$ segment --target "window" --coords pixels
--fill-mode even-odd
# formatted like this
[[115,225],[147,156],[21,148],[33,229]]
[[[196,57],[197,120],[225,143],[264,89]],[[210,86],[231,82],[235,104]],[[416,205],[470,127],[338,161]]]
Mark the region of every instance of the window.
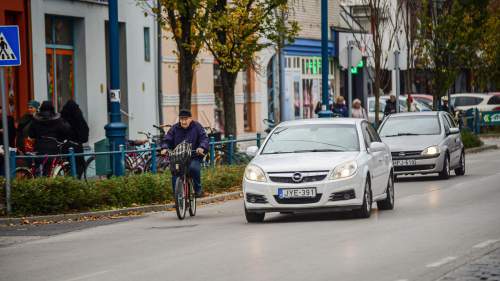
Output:
[[458,96],[460,97],[455,97],[453,103],[454,106],[470,106],[477,105],[482,102],[483,98],[478,97],[462,96]]
[[420,116],[392,116],[387,119],[383,124],[379,131],[380,137],[392,137],[406,135],[438,135],[441,133],[440,124],[438,119],[436,115],[422,115]]
[[372,142],[381,142],[381,140],[378,134],[374,129],[371,124],[367,124],[367,126],[366,126]]
[[150,28],[148,27],[144,27],[144,59],[146,62],[150,62]]
[[75,70],[74,59],[73,32],[73,21],[71,18],[45,15],[46,45],[46,58],[47,80],[48,94],[54,105],[56,110],[60,110],[67,101],[74,98],[75,94],[74,75],[74,68]]
[[458,127],[456,125],[456,124],[453,119],[450,115],[451,114],[446,113],[445,115],[444,113],[444,116],[449,127],[452,128]]
[[500,96],[498,95],[494,95],[496,96],[491,97],[488,102],[489,105],[500,105]]

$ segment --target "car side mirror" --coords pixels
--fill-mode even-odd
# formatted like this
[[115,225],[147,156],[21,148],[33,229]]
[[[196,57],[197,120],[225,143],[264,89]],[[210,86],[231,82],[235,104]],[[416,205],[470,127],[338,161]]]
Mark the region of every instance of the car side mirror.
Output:
[[256,146],[251,146],[246,149],[246,154],[251,157],[255,157],[257,154],[259,148]]
[[450,128],[449,131],[450,136],[452,134],[456,134],[460,133],[460,129],[458,128]]
[[385,144],[381,142],[372,142],[369,147],[369,151],[372,152],[377,152],[384,151],[386,148]]

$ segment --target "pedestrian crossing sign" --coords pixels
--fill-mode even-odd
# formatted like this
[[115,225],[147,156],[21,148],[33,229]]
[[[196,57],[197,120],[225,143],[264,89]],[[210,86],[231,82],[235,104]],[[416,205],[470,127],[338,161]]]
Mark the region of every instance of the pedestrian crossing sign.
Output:
[[19,30],[18,26],[0,26],[0,66],[19,66],[21,63],[21,59],[19,41]]

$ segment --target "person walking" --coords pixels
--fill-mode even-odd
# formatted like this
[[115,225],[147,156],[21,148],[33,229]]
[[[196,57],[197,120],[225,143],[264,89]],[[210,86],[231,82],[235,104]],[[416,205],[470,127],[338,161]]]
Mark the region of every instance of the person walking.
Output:
[[[74,147],[74,153],[83,153],[83,144],[89,141],[89,128],[87,123],[79,106],[76,102],[72,100],[68,100],[61,110],[61,117],[69,124],[70,128],[70,133],[67,139],[78,144],[78,146]],[[79,178],[82,174],[85,167],[85,160],[83,156],[76,156],[77,172]]]
[[355,118],[361,118],[367,120],[368,120],[368,116],[366,110],[361,106],[361,102],[359,99],[355,99],[352,104],[352,117]]
[[29,136],[29,129],[34,119],[34,115],[38,112],[38,108],[40,107],[40,103],[35,100],[30,100],[27,105],[28,110],[20,119],[18,123],[17,132],[16,146],[19,151],[25,153],[29,151],[33,151],[33,143]]
[[333,111],[334,116],[341,117],[348,117],[348,110],[346,105],[345,104],[345,100],[343,96],[337,96],[335,99],[335,104],[333,104],[332,113]]
[[386,101],[386,105],[384,111],[384,116],[386,116],[397,112],[396,107],[396,98],[394,95],[390,95],[390,98]]

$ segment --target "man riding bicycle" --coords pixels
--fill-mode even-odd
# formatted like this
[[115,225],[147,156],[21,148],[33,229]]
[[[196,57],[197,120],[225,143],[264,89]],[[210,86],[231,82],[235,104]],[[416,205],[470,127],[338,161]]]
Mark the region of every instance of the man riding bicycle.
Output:
[[[196,154],[192,157],[189,169],[189,174],[193,181],[196,197],[202,197],[201,178],[201,162],[205,153],[208,152],[209,140],[202,125],[192,119],[192,115],[190,111],[182,108],[179,113],[179,122],[171,127],[167,134],[165,136],[162,142],[162,148],[174,149],[179,144],[184,141],[191,144],[196,150]],[[175,194],[175,185],[177,177],[178,176],[172,175],[172,186]],[[162,154],[166,153],[163,149]]]

